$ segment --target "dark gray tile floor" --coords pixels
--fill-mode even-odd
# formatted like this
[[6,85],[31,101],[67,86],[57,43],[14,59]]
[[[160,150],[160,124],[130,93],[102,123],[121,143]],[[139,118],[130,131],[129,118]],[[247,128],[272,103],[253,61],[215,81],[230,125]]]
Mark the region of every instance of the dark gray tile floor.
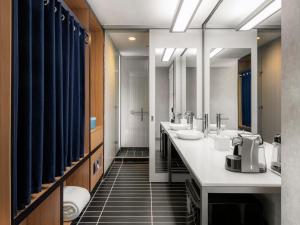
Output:
[[102,183],[98,186],[92,195],[92,199],[82,214],[77,220],[72,223],[75,225],[136,225],[140,224],[143,225],[180,225],[186,224],[186,196],[185,185],[182,183],[149,183],[149,167],[148,163],[142,162],[115,162],[111,167],[109,172]]
[[117,154],[116,158],[149,158],[149,148],[121,148]]

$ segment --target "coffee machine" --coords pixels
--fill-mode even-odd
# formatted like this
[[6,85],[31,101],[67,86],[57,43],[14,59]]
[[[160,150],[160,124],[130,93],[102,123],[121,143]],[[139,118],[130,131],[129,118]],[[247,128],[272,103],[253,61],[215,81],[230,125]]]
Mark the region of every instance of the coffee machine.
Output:
[[232,144],[234,148],[233,155],[227,155],[226,157],[225,168],[230,171],[234,172],[251,173],[263,173],[267,171],[265,154],[264,150],[263,141],[260,135],[246,134],[239,134],[239,136],[232,139]]

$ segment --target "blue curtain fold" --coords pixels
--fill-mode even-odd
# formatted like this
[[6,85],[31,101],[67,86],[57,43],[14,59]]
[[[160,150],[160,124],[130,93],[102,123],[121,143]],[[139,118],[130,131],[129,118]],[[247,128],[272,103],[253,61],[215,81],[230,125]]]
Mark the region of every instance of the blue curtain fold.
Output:
[[32,192],[36,193],[41,191],[42,180],[43,162],[43,154],[44,132],[44,21],[44,1],[40,0],[32,0],[32,8],[33,6],[32,17],[32,75],[33,95],[32,99],[33,103],[32,114],[32,156]]
[[84,138],[85,118],[85,97],[84,99],[85,93],[85,33],[84,29],[80,28],[80,45],[79,49],[80,53],[79,52],[80,56],[79,62],[80,68],[79,76],[80,76],[79,82],[80,86],[80,94],[79,92],[80,100],[80,130],[79,128],[80,136],[80,145],[79,143],[80,149],[79,153],[80,157],[83,157],[84,155]]
[[241,77],[242,79],[242,122],[244,126],[251,127],[251,71],[246,71],[248,72],[244,72]]
[[70,64],[69,71],[69,108],[68,106],[69,112],[69,129],[68,142],[69,146],[67,158],[67,165],[70,166],[73,160],[73,151],[74,147],[73,143],[74,123],[73,115],[74,115],[73,109],[74,89],[74,33],[74,19],[71,15],[69,24],[70,34],[70,56],[69,61],[70,59],[69,66]]
[[63,76],[62,74],[63,80],[63,125],[64,147],[64,167],[66,167],[72,163],[68,162],[69,154],[69,137],[68,139],[69,133],[69,86],[70,56],[70,27],[69,23],[70,19],[70,15],[68,11],[63,8],[62,9],[62,16],[63,20],[62,25],[62,54],[63,62],[62,60],[63,68]]
[[18,19],[19,23],[18,25],[19,33],[19,46],[18,50],[19,58],[18,68],[19,66],[18,87],[18,94],[19,102],[18,100],[17,131],[18,144],[17,163],[17,174],[18,180],[17,193],[18,197],[17,208],[24,208],[30,201],[32,174],[32,124],[32,72],[32,4],[31,0],[23,0],[19,2],[19,15]]
[[12,209],[14,213],[17,211],[18,188],[19,184],[17,179],[18,175],[17,159],[18,157],[18,117],[19,109],[18,111],[19,97],[19,81],[19,34],[19,7],[16,0],[14,0],[13,5],[13,23],[12,32],[13,38],[12,42],[13,56],[13,61],[12,72],[13,76],[12,83],[12,155],[11,153],[12,163]]
[[80,133],[79,128],[80,130],[80,92],[79,94],[80,88],[79,90],[80,84],[80,74],[79,76],[80,71],[80,67],[79,46],[79,27],[76,23],[74,26],[74,71],[73,75],[74,79],[73,88],[74,93],[73,94],[73,146],[73,159],[76,161],[80,160],[79,159],[80,139],[79,137]]
[[56,86],[56,171],[55,176],[59,176],[63,175],[65,169],[64,160],[64,142],[63,121],[64,120],[63,113],[63,102],[64,98],[63,93],[63,67],[62,44],[62,16],[61,3],[57,1],[55,3],[55,54]]
[[56,56],[55,49],[56,51],[55,40],[55,1],[50,1],[45,7],[45,24],[44,22],[45,30],[45,93],[45,122],[44,149],[45,149],[43,161],[44,161],[43,174],[43,183],[51,183],[55,181],[56,167],[56,70],[55,66],[56,60]]
[[55,182],[55,176],[63,176],[65,168],[84,155],[84,130],[85,68],[85,32],[72,16],[70,12],[57,0],[13,0],[13,67],[12,90],[12,195],[13,212],[15,216],[17,211],[23,208],[31,202],[31,194],[41,191],[42,184]]

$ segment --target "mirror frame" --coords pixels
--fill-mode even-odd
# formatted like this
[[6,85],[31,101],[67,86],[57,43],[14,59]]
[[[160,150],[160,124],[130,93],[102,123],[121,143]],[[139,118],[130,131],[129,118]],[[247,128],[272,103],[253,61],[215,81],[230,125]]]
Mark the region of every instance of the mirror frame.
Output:
[[212,30],[206,30],[204,36],[204,47],[203,52],[204,70],[204,74],[203,91],[204,113],[206,113],[210,116],[210,59],[209,55],[211,49],[216,48],[247,48],[251,49],[251,97],[251,130],[254,134],[258,132],[258,87],[257,72],[258,68],[257,59],[257,30],[243,31],[230,30],[218,29],[214,29]]
[[169,48],[173,47],[178,48],[193,48],[197,49],[197,111],[196,113],[198,116],[202,114],[203,108],[203,97],[202,88],[203,84],[202,75],[202,30],[198,29],[187,30],[187,32],[183,33],[170,33],[168,29],[151,29],[149,32],[149,71],[149,124],[149,147],[150,151],[149,160],[149,178],[151,182],[168,182],[168,173],[156,173],[155,170],[155,108],[155,49],[160,48]]

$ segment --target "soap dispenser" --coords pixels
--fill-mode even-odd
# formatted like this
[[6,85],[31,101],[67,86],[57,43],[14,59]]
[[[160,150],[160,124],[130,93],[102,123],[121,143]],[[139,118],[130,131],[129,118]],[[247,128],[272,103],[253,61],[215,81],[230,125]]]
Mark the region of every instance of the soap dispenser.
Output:
[[281,173],[281,136],[282,135],[278,134],[274,136],[274,140],[272,144],[273,146],[272,156],[271,169],[279,173]]

